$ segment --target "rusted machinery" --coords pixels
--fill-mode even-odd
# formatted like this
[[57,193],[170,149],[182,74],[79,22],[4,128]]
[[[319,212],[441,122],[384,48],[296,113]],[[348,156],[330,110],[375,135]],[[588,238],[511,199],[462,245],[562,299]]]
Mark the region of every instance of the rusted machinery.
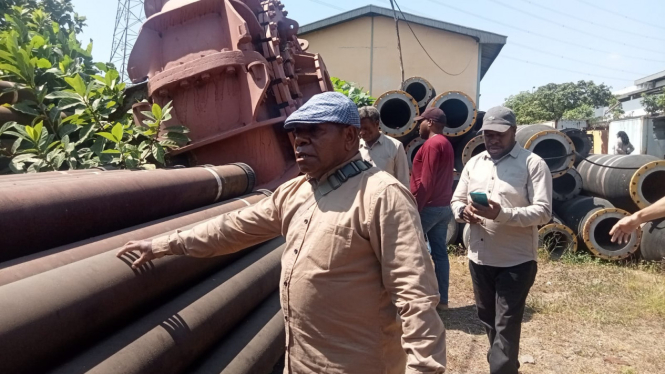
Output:
[[552,180],[553,191],[552,196],[553,200],[559,202],[564,202],[572,199],[576,197],[581,193],[583,184],[582,178],[579,173],[575,168],[571,168],[566,171],[566,173]]
[[649,155],[590,155],[586,160],[581,162],[577,167],[583,181],[583,188],[585,192],[608,200],[617,207],[633,212],[648,206],[665,196],[665,161]]
[[401,90],[387,91],[379,97],[374,104],[380,114],[380,128],[383,133],[401,140],[413,139],[414,135],[418,133],[416,117],[420,114],[417,101],[409,94]]
[[640,251],[643,259],[650,261],[663,261],[665,258],[665,219],[661,219],[646,223],[642,228],[642,237]]
[[575,160],[574,145],[571,139],[561,132],[545,125],[526,125],[524,126],[518,126],[516,138],[517,142],[523,147],[541,157],[547,164],[552,174],[552,178],[557,178],[565,174],[573,165]]
[[473,99],[464,93],[457,91],[449,91],[439,95],[430,101],[427,107],[438,107],[446,114],[447,120],[447,125],[443,131],[446,136],[451,137],[459,137],[469,132],[476,123],[477,108]]
[[207,220],[219,215],[239,209],[258,202],[269,195],[269,191],[259,191],[239,198],[235,198],[216,204],[153,221],[70,244],[0,263],[0,286],[10,283],[100,254],[120,247],[129,241],[148,239],[199,222]]
[[427,105],[436,95],[436,91],[429,81],[422,77],[411,77],[404,81],[401,89],[411,95],[415,100],[421,112],[422,112],[426,109]]
[[620,219],[631,214],[623,210],[615,208],[609,201],[594,197],[580,196],[571,200],[555,206],[556,213],[564,222],[582,241],[587,249],[597,257],[610,260],[619,260],[624,259],[632,255],[638,250],[642,234],[641,229],[632,235],[628,243],[622,244],[611,242],[610,230]]
[[55,179],[47,183],[34,179],[12,185],[3,185],[3,192],[0,196],[0,227],[4,228],[0,239],[0,261],[5,261],[76,241],[190,210],[248,193],[254,188],[255,175],[252,169],[242,163],[222,166],[153,171],[139,171],[93,175],[80,174],[66,179]]
[[91,373],[183,373],[199,359],[227,333],[278,288],[280,273],[280,261],[285,241],[281,238],[266,243],[172,300],[93,347],[58,369],[54,373],[86,372]]
[[[172,155],[182,155],[179,161],[190,165],[219,164],[242,161],[254,168],[258,175],[257,185],[267,188],[273,188],[298,174],[290,137],[283,129],[283,120],[313,94],[333,90],[322,56],[305,52],[308,42],[297,38],[298,23],[288,18],[283,4],[275,0],[260,2],[256,0],[148,0],[144,4],[148,18],[142,27],[128,61],[129,76],[135,83],[148,79],[148,93],[151,101],[164,105],[172,100],[174,109],[173,117],[166,125],[184,125],[190,129],[191,144],[174,151]],[[145,109],[145,102],[134,105],[135,118],[140,119],[140,111]]]

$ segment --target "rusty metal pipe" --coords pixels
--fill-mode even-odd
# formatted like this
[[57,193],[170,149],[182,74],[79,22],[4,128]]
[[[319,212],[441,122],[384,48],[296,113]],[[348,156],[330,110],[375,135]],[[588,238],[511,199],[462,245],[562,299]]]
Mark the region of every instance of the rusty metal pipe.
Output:
[[285,352],[285,328],[283,315],[280,308],[279,292],[275,292],[240,325],[224,338],[211,353],[206,356],[198,367],[189,372],[199,374],[238,374],[269,373]]
[[576,154],[577,152],[574,165],[576,166],[585,158],[591,153],[592,148],[592,144],[590,139],[588,135],[583,131],[578,129],[572,128],[567,128],[560,131],[565,134],[570,138],[573,143]]
[[553,178],[556,178],[566,173],[566,171],[572,167],[575,160],[574,147],[572,140],[563,133],[548,126],[544,125],[524,125],[517,128],[516,140],[521,146],[543,158],[549,168]]
[[398,90],[389,91],[381,95],[376,101],[374,105],[378,110],[380,114],[380,128],[383,133],[400,139],[410,136],[414,131],[418,131],[416,118],[419,114],[418,102],[410,95],[406,92]]
[[470,140],[470,141],[465,144],[462,153],[462,161],[463,167],[475,156],[485,151],[486,149],[484,141],[484,137],[481,133]]
[[0,196],[0,227],[4,228],[0,239],[0,262],[59,246],[182,212],[248,193],[253,189],[255,177],[251,168],[243,164],[231,164],[217,167],[201,167],[140,173],[134,172],[92,177],[74,177],[66,180],[58,179],[48,183],[32,183],[29,189],[22,184],[5,188]]
[[182,372],[199,358],[265,299],[278,288],[281,256],[284,249],[284,238],[279,238],[266,243],[171,301],[123,329],[113,336],[90,349],[55,371],[55,373],[85,372],[90,373],[178,373]]
[[566,173],[557,178],[553,178],[553,192],[552,196],[554,201],[563,202],[570,200],[576,197],[581,193],[583,186],[582,178],[575,168],[569,168]]
[[473,99],[467,95],[459,91],[448,91],[432,99],[427,107],[438,107],[444,112],[447,118],[447,124],[443,130],[443,134],[449,137],[458,137],[463,135],[470,131],[476,123],[477,108]]
[[665,258],[665,219],[660,219],[646,223],[642,228],[643,235],[642,236],[640,250],[643,259],[649,261],[663,261]]
[[549,254],[550,259],[557,260],[561,258],[566,253],[576,252],[578,247],[577,237],[573,231],[566,225],[555,223],[552,223],[545,225],[539,229],[539,248],[544,248]]
[[425,110],[428,103],[436,96],[436,92],[434,88],[429,81],[421,77],[411,77],[404,81],[402,85],[402,90],[406,92],[412,96],[416,102],[421,112]]
[[[171,256],[147,264],[138,269],[131,269],[131,262],[139,257],[133,253],[116,259],[116,249],[30,277],[0,287],[0,304],[3,308],[0,316],[0,366],[4,372],[41,372],[58,361],[86,348],[94,341],[126,324],[132,317],[171,297],[173,293],[193,285],[238,258],[240,254],[203,259],[180,256]],[[268,238],[257,237],[255,242],[246,244],[250,247]],[[181,229],[192,228],[194,224]]]
[[[6,188],[21,183],[45,183],[47,179],[49,182],[55,179],[62,179],[87,176],[98,175],[104,174],[106,177],[108,173],[125,173],[133,170],[122,169],[114,170],[107,170],[102,167],[97,168],[76,170],[56,171],[35,173],[0,175],[0,184],[3,184],[2,188]],[[144,173],[148,171],[140,171]]]
[[10,283],[103,253],[122,246],[129,241],[147,239],[159,236],[179,228],[209,219],[222,214],[233,211],[258,202],[271,193],[267,191],[260,191],[248,195],[172,216],[85,240],[11,260],[0,264],[0,286]]

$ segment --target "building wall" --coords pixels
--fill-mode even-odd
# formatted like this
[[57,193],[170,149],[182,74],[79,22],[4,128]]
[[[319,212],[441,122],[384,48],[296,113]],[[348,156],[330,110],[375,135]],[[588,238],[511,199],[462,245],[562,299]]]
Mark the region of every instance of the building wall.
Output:
[[[308,51],[321,54],[332,76],[357,83],[376,97],[387,91],[400,88],[400,70],[394,19],[380,16],[372,17],[368,16],[298,36],[309,41]],[[475,99],[478,92],[479,44],[473,38],[433,28],[412,24],[413,30],[432,57],[447,73],[442,72],[426,55],[405,23],[400,21],[400,31],[405,77],[421,76],[430,81],[438,93],[454,90],[463,92]]]

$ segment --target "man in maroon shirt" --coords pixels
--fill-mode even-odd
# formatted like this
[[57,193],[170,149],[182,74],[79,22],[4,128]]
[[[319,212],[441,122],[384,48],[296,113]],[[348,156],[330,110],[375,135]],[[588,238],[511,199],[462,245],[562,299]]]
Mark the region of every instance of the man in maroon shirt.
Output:
[[454,156],[453,147],[442,133],[447,121],[444,112],[438,108],[428,108],[416,119],[420,121],[420,136],[426,140],[414,158],[410,183],[410,190],[416,199],[424,233],[429,241],[440,293],[440,303],[437,309],[442,310],[447,309],[448,303],[449,273],[449,262],[446,239],[448,223],[452,218],[452,212],[450,206],[452,195]]

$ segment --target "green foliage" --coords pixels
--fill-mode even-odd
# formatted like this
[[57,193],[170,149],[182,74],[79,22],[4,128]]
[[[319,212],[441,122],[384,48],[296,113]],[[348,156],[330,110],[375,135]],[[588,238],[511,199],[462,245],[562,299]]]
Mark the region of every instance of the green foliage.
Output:
[[[14,1],[28,4],[25,8],[14,6],[4,18],[6,27],[0,26],[0,79],[13,82],[13,86],[0,93],[9,94],[14,91],[21,91],[21,96],[27,98],[7,107],[32,119],[25,123],[8,122],[0,125],[0,137],[10,142],[0,142],[0,157],[10,158],[9,167],[0,173],[11,171],[15,173],[87,168],[110,164],[125,168],[155,168],[154,163],[164,164],[166,149],[184,145],[189,141],[184,128],[159,130],[161,123],[171,118],[171,104],[161,108],[155,104],[144,127],[135,125],[129,113],[116,113],[123,103],[125,84],[121,82],[119,73],[110,65],[92,62],[92,43],[84,49],[76,38],[77,29],[82,23],[82,18],[70,15],[71,5],[69,0],[39,2],[40,6],[33,6],[34,1]],[[64,13],[53,15],[45,11],[46,7],[59,5],[65,8]],[[54,23],[53,18],[68,19],[73,25]]]
[[363,88],[358,86],[354,83],[345,81],[338,78],[332,77],[331,80],[333,84],[335,91],[343,94],[350,98],[358,107],[370,106],[374,104],[376,98],[370,96],[369,91],[363,92]]
[[645,109],[645,111],[651,115],[656,115],[654,114],[665,112],[665,89],[663,89],[663,92],[659,94],[655,94],[651,95],[642,94],[642,98],[641,103]]
[[[518,124],[530,124],[563,119],[588,120],[593,118],[593,108],[609,106],[616,101],[613,97],[608,86],[603,84],[597,85],[592,81],[581,81],[574,83],[556,84],[552,83],[539,87],[535,92],[524,91],[509,97],[504,104],[515,112]],[[616,115],[621,110],[619,105],[612,114]]]

